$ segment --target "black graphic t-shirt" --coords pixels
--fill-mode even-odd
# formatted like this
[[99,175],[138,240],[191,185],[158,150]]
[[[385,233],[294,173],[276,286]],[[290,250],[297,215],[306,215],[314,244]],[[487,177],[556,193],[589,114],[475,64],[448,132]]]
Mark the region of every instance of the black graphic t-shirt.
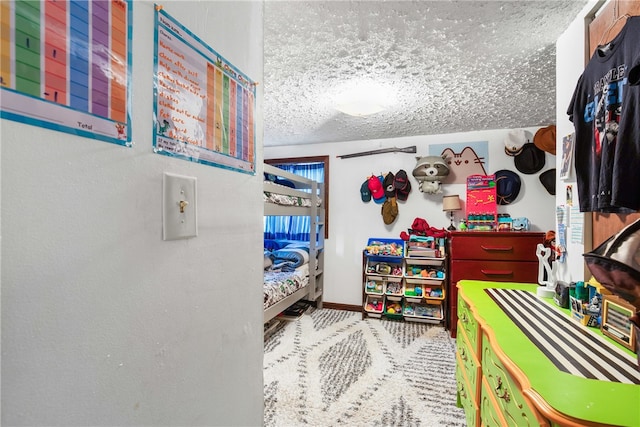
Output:
[[640,16],[629,17],[620,33],[609,43],[596,49],[578,82],[567,113],[575,128],[575,164],[580,212],[629,212],[640,210]]

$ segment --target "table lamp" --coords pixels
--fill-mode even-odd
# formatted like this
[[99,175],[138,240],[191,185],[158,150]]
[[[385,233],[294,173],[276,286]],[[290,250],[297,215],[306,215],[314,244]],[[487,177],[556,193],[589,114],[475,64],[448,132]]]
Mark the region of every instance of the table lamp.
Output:
[[454,211],[461,210],[461,205],[460,200],[458,195],[448,195],[443,197],[443,211],[449,212],[450,220],[450,226],[446,229],[451,230],[456,230],[454,223]]

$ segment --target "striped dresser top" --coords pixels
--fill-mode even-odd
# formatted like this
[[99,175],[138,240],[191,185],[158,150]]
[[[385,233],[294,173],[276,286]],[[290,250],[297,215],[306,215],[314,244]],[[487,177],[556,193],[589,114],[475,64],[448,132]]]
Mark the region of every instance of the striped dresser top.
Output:
[[545,302],[537,298],[535,294],[526,291],[509,289],[485,289],[487,293],[503,311],[522,331],[553,363],[561,371],[589,379],[634,384],[640,384],[640,371],[637,359],[625,352]]

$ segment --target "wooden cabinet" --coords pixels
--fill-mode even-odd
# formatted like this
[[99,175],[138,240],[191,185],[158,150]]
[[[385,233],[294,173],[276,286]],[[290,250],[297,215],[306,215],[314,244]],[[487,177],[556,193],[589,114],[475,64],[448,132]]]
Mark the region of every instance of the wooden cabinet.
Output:
[[450,272],[448,318],[447,325],[450,329],[452,337],[456,337],[457,329],[457,282],[464,279],[506,282],[537,283],[538,267],[538,260],[536,254],[537,244],[543,243],[544,233],[538,232],[453,232],[449,240]]

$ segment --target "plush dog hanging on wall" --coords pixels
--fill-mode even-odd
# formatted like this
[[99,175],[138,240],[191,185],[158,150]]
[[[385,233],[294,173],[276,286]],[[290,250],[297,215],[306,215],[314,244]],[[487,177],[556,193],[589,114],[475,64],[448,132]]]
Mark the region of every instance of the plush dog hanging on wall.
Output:
[[426,156],[422,157],[416,157],[417,163],[413,170],[412,174],[419,184],[419,188],[421,192],[429,194],[435,194],[442,193],[441,186],[441,182],[449,173],[449,168],[447,164],[446,157],[434,156]]

